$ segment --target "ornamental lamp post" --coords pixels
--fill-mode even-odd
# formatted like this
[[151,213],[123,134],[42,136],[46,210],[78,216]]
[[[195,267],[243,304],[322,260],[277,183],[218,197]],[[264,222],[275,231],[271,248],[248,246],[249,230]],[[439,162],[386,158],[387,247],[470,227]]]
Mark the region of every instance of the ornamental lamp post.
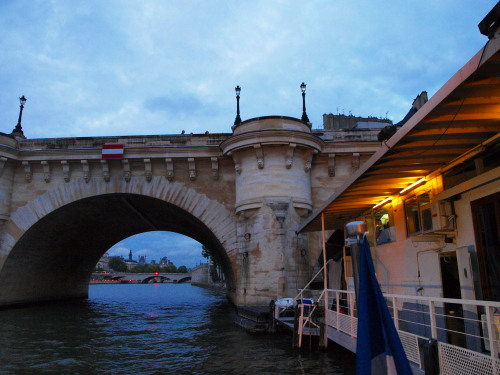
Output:
[[24,107],[24,103],[25,104],[27,100],[24,95],[23,96],[19,98],[20,104],[20,111],[17,125],[16,126],[13,131],[13,133],[17,133],[21,135],[24,135],[22,129],[22,124],[21,126],[22,119],[22,115]]
[[241,89],[239,85],[235,87],[236,98],[237,102],[237,112],[233,128],[241,124],[240,111],[239,103],[241,90]]
[[300,87],[302,94],[303,107],[303,111],[301,119],[302,121],[307,123],[308,125],[310,122],[306,112],[305,99],[306,85],[303,81],[302,83],[300,86]]

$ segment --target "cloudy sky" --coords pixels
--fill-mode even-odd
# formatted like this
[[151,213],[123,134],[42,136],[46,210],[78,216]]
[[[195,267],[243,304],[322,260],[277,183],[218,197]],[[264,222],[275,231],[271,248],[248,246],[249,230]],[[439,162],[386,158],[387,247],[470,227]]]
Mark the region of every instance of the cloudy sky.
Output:
[[133,236],[118,243],[107,252],[111,255],[122,256],[127,260],[131,249],[132,251],[133,259],[138,260],[141,255],[147,256],[146,260],[149,264],[153,259],[158,263],[161,258],[165,256],[170,260],[178,267],[184,265],[191,268],[201,263],[205,263],[208,261],[201,256],[201,244],[191,238],[172,232],[151,232]]
[[[321,128],[323,113],[342,113],[363,116],[387,117],[396,122],[403,118],[415,97],[425,89],[431,96],[486,43],[487,38],[479,33],[477,25],[496,4],[496,0],[443,0],[421,1],[359,0],[241,0],[237,1],[207,0],[0,0],[0,132],[10,133],[17,122],[20,95],[25,95],[28,100],[23,114],[23,130],[28,138],[153,134],[229,132],[235,116],[235,85],[241,85],[241,116],[243,120],[264,115],[301,116],[302,104],[299,86],[303,80],[307,84],[307,111],[314,128]],[[147,249],[133,243],[134,254]],[[131,247],[124,241],[118,247]]]

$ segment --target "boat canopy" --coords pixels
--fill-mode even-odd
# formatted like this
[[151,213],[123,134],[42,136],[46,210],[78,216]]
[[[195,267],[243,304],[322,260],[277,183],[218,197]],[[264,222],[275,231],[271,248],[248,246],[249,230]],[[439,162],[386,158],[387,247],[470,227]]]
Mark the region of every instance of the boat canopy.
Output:
[[431,175],[436,176],[451,164],[457,164],[474,154],[482,151],[485,145],[500,141],[500,33],[498,33],[462,68],[388,140],[383,142],[380,148],[301,226],[298,232],[322,231],[322,216],[324,216],[324,230],[342,229],[347,221],[354,220],[363,213],[409,186]]

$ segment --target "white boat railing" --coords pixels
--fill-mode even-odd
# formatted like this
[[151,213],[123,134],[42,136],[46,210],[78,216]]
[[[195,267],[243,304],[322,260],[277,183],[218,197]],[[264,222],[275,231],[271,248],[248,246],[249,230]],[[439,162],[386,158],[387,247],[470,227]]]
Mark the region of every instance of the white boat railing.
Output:
[[[409,360],[418,366],[422,368],[423,346],[430,340],[436,340],[438,348],[441,374],[489,374],[496,375],[500,374],[500,302],[440,298],[391,294],[383,294],[386,300],[406,353]],[[357,312],[355,308],[355,296],[353,291],[327,289],[331,305],[326,309],[325,318],[327,325],[354,338],[357,338]]]
[[[276,301],[275,302],[273,315],[273,320],[284,322],[291,320],[290,315],[293,310],[298,316],[293,324],[297,324],[297,334],[298,336],[297,345],[300,349],[305,326],[319,330],[319,325],[313,321],[313,316],[322,299],[327,295],[323,290],[316,290],[308,289],[313,281],[324,272],[324,265],[314,276],[304,288],[300,289],[297,295],[292,298],[286,298]],[[333,260],[327,260],[326,265],[327,267]],[[315,299],[311,299],[311,295],[315,295]],[[296,306],[299,311],[294,311]]]

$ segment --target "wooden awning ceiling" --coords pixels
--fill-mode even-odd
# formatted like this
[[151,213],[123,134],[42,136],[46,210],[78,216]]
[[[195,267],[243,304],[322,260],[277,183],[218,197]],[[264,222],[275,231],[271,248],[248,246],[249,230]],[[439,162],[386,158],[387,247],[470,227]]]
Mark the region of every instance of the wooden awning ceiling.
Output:
[[382,143],[381,148],[349,179],[302,225],[298,232],[321,231],[321,217],[323,212],[325,219],[325,229],[341,229],[347,221],[352,220],[388,197],[397,194],[404,188],[453,161],[457,158],[494,137],[499,138],[500,126],[500,38],[497,33],[497,37],[492,39],[461,69],[417,112],[387,141]]

